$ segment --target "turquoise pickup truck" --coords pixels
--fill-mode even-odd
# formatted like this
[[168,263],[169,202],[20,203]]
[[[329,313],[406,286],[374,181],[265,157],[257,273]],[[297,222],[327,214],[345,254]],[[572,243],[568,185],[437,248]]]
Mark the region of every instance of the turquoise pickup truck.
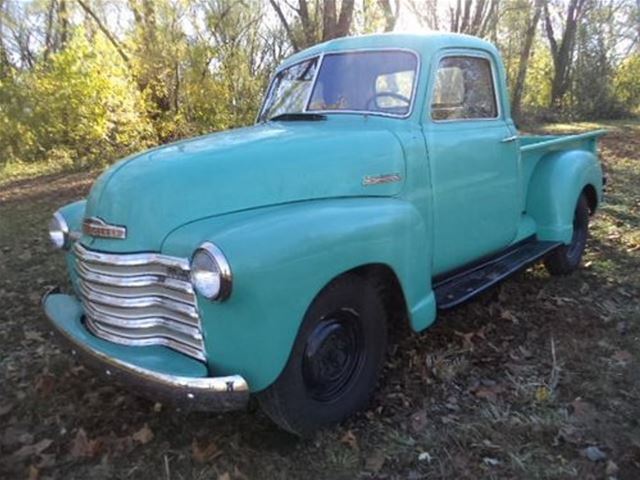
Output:
[[519,136],[510,114],[504,67],[495,47],[477,38],[452,34],[386,34],[333,40],[288,57],[273,76],[255,125],[163,146],[126,158],[106,170],[95,182],[87,199],[64,206],[53,215],[49,232],[54,245],[65,252],[73,292],[47,291],[42,303],[50,324],[75,354],[104,374],[151,398],[198,410],[218,411],[242,408],[254,394],[269,417],[286,430],[302,435],[339,421],[365,406],[376,384],[386,353],[388,329],[398,328],[396,319],[404,317],[414,331],[423,331],[435,321],[437,312],[455,307],[537,260],[543,260],[550,274],[568,274],[578,268],[587,241],[589,217],[602,202],[603,176],[595,145],[602,131],[570,136]]

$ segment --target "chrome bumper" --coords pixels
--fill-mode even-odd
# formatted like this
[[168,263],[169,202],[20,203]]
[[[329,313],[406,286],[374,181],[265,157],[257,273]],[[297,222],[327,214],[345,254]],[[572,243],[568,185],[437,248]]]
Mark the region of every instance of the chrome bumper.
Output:
[[[45,307],[45,312],[54,333],[64,346],[68,347],[71,353],[92,369],[118,382],[132,387],[133,391],[153,400],[164,401],[190,410],[207,411],[226,411],[245,408],[249,398],[249,390],[247,382],[239,375],[220,377],[186,377],[158,372],[121,360],[87,344],[72,334],[72,332],[62,327],[59,321]],[[49,289],[42,297],[43,308],[51,294],[57,293],[57,289]]]

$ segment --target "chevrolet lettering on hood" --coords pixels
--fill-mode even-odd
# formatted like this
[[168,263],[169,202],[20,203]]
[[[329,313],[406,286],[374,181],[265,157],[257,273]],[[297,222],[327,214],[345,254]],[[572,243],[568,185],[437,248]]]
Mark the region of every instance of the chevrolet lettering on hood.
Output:
[[103,220],[97,217],[91,217],[84,220],[83,225],[83,233],[88,236],[105,238],[116,239],[126,239],[127,233],[126,227],[117,225],[112,225],[108,224]]

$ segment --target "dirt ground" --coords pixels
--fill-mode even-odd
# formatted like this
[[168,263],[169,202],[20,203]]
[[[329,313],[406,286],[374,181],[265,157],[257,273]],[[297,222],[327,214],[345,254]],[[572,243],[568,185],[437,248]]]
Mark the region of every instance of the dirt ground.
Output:
[[[47,285],[67,284],[61,255],[50,249],[45,229],[53,209],[85,195],[96,173],[78,173],[36,178],[0,185],[0,478],[272,479],[287,478],[326,479],[519,478],[640,479],[640,218],[640,123],[609,124],[612,133],[603,140],[601,151],[609,177],[607,201],[594,220],[583,270],[567,278],[550,277],[541,265],[528,269],[470,304],[442,316],[436,326],[419,335],[397,325],[381,384],[367,411],[310,440],[301,440],[276,429],[253,403],[247,411],[221,415],[186,413],[140,398],[98,377],[75,363],[49,339],[38,299]],[[554,130],[575,131],[595,125],[563,126]]]

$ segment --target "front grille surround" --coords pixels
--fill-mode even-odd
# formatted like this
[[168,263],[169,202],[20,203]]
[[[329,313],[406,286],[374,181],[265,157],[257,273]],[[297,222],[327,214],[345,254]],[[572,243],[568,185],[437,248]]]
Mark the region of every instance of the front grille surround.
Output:
[[85,312],[85,325],[95,335],[111,342],[132,346],[163,345],[206,363],[203,334],[194,291],[189,279],[189,263],[187,259],[154,253],[120,254],[101,253],[87,249],[78,242],[74,245],[75,269],[77,275],[79,296]]

